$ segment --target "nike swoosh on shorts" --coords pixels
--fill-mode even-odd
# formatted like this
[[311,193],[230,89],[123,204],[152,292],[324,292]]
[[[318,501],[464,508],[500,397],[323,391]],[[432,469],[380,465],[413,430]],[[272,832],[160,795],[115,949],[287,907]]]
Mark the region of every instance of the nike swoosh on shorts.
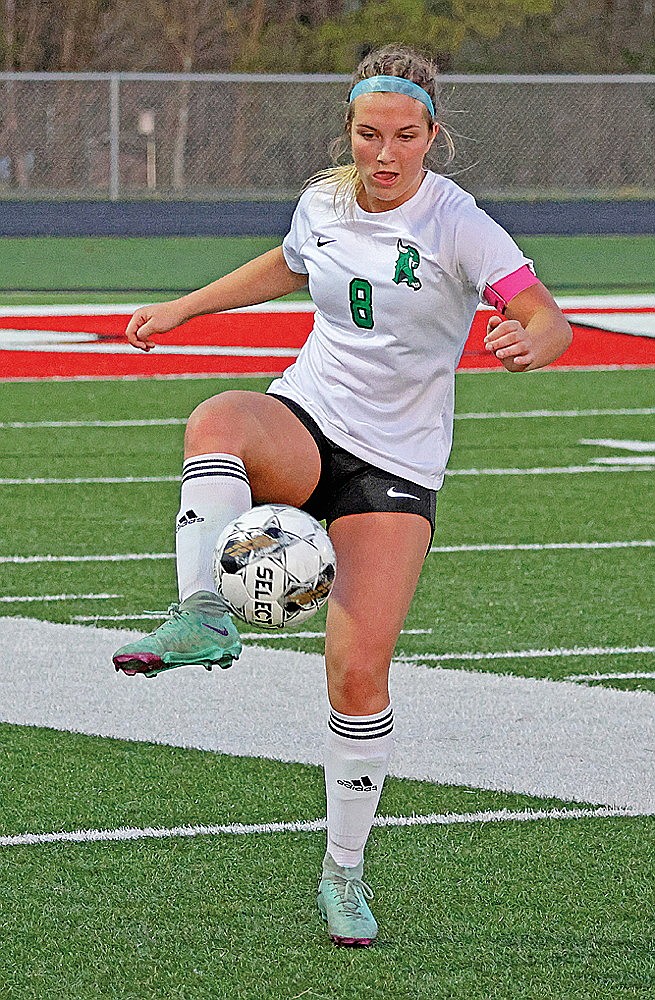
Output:
[[394,498],[410,498],[420,500],[420,498],[412,494],[405,493],[396,491],[394,487],[392,487],[387,490],[387,495]]

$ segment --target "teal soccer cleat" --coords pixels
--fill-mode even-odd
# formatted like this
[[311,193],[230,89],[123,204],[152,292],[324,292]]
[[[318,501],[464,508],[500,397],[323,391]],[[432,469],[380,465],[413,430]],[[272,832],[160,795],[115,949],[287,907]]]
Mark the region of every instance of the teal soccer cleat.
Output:
[[327,923],[328,932],[333,942],[341,946],[354,947],[364,947],[372,945],[378,933],[378,926],[366,900],[373,899],[373,893],[369,886],[362,881],[363,869],[363,862],[355,867],[342,867],[336,864],[330,854],[326,854],[320,879],[317,903],[321,916]]
[[227,669],[240,654],[242,647],[236,627],[217,596],[208,592],[197,592],[178,605],[170,605],[168,619],[151,633],[118,649],[113,657],[115,669],[129,675],[142,674],[148,677],[153,677],[166,670],[185,665],[199,664],[211,671],[214,664]]

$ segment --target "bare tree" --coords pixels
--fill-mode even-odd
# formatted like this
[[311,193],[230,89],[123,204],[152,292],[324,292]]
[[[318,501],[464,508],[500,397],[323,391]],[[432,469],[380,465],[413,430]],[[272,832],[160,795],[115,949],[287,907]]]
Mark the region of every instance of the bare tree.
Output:
[[[184,73],[189,73],[196,69],[200,54],[203,37],[211,21],[212,7],[211,0],[180,0],[170,4],[162,0],[146,0],[146,8],[152,18],[153,24],[159,29],[177,64],[176,69]],[[172,183],[175,190],[183,190],[185,182],[185,155],[188,138],[191,85],[187,80],[179,83],[172,165]]]
[[[44,22],[43,12],[38,0],[17,6],[16,0],[3,0],[1,12],[0,40],[3,67],[6,72],[22,71],[37,68],[41,57]],[[5,102],[0,133],[0,151],[4,151],[4,157],[9,178],[14,180],[20,189],[26,189],[29,183],[28,152],[24,147],[23,132],[20,127],[19,103],[17,94],[18,86],[17,81],[9,80],[4,83]]]
[[[268,68],[267,57],[275,31],[282,37],[290,24],[300,24],[302,31],[309,31],[329,14],[339,13],[342,5],[338,0],[312,0],[308,4],[297,0],[229,0],[218,5],[212,0],[117,0],[105,14],[102,29],[102,45],[98,48],[94,68],[174,72],[249,71]],[[182,81],[176,87],[171,158],[172,164],[171,184],[176,191],[184,188],[192,109],[195,91],[191,83]],[[230,159],[226,168],[231,175],[238,176],[247,143],[245,117],[238,102],[249,102],[254,98],[241,88],[236,95],[230,113]]]

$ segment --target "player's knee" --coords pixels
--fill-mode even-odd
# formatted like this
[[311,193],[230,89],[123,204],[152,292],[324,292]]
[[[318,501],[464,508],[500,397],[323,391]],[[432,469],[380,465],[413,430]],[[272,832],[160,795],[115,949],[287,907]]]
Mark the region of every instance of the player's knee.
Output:
[[239,391],[228,391],[205,400],[193,410],[187,422],[185,434],[185,456],[215,452],[224,452],[230,454],[241,455],[243,448],[245,400],[242,398],[245,394]]
[[333,707],[347,714],[369,714],[376,711],[381,699],[383,702],[388,694],[388,673],[389,659],[380,661],[369,659],[364,652],[357,660],[328,664],[330,696]]

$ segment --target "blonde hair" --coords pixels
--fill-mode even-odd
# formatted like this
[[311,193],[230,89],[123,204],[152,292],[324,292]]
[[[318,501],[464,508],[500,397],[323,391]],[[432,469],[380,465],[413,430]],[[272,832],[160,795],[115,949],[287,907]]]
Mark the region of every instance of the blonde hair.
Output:
[[[436,79],[438,71],[435,61],[408,47],[393,45],[387,45],[369,53],[361,60],[352,77],[351,88],[360,81],[378,75],[396,76],[407,79],[420,86],[429,94],[435,108],[434,117],[426,107],[424,111],[430,126],[438,125],[447,149],[446,163],[451,162],[455,154],[454,142],[450,134],[438,117],[438,89]],[[335,210],[339,204],[345,208],[353,207],[364,186],[354,163],[339,164],[339,159],[350,146],[350,131],[353,115],[353,105],[348,102],[344,126],[344,132],[330,143],[329,152],[334,165],[311,176],[304,186],[325,185],[334,187],[334,198]]]

